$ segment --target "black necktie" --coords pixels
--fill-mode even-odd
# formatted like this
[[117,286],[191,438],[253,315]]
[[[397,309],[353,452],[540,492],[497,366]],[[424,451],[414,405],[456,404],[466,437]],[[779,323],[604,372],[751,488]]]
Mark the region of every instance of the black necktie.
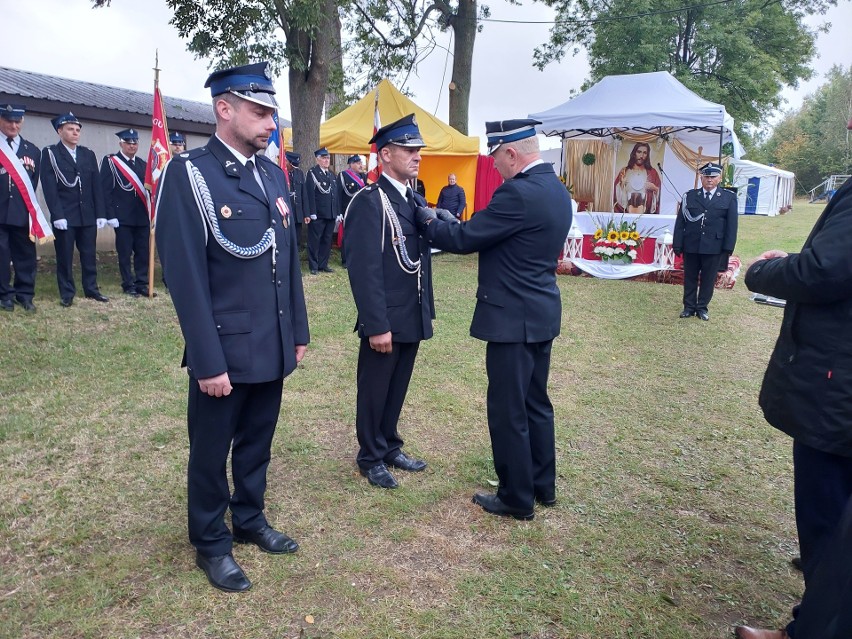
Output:
[[13,148],[14,137],[7,137],[7,141],[10,147]]
[[265,190],[259,174],[255,169],[254,161],[248,160],[245,165],[252,175],[260,187],[262,192],[265,194]]
[[412,212],[416,210],[417,206],[415,200],[413,191],[411,187],[407,187],[406,192],[406,198],[411,208]]
[[705,190],[704,196],[705,194],[705,203],[709,203],[711,196],[710,192],[706,191]]

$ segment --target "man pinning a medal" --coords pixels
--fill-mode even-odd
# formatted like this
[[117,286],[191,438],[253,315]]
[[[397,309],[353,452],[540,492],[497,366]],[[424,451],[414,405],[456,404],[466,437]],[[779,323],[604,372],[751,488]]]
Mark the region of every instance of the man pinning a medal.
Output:
[[[252,544],[269,554],[295,553],[299,546],[289,536],[275,529],[265,516],[265,494],[271,445],[281,405],[283,381],[303,358],[310,337],[289,195],[283,170],[262,154],[276,125],[272,116],[277,107],[267,63],[262,62],[214,72],[207,80],[213,99],[217,131],[204,146],[178,155],[166,165],[158,191],[157,245],[185,343],[184,364],[189,375],[188,406],[189,459],[188,464],[188,536],[196,551],[196,563],[214,587],[227,592],[247,591],[252,584],[232,555],[233,542]],[[234,492],[230,489],[225,466],[230,452]],[[230,509],[233,531],[225,524],[225,512]]]

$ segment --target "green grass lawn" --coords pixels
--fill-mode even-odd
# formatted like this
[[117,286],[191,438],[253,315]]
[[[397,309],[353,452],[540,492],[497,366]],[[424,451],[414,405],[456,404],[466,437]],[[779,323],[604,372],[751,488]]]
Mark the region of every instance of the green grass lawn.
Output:
[[[781,309],[753,304],[742,282],[714,295],[710,322],[678,319],[682,289],[678,286],[562,276],[563,335],[554,342],[550,389],[556,412],[559,504],[526,523],[489,516],[470,503],[471,495],[494,479],[485,414],[484,344],[467,336],[476,285],[476,257],[435,256],[436,337],[422,345],[401,424],[407,450],[431,463],[425,474],[397,474],[401,488],[389,492],[369,487],[354,465],[355,373],[358,341],[352,330],[356,317],[345,271],[304,279],[313,339],[303,364],[287,381],[269,475],[267,517],[302,545],[295,556],[272,556],[242,545],[234,552],[255,586],[242,596],[220,593],[209,586],[186,539],[185,466],[187,454],[185,423],[186,374],[179,368],[182,342],[169,296],[133,300],[121,295],[114,254],[100,255],[100,289],[113,298],[108,306],[79,298],[69,310],[59,307],[52,262],[40,264],[35,315],[0,314],[0,469],[0,638],[116,637],[541,639],[690,638],[727,637],[736,622],[780,628],[803,587],[788,559],[797,553],[791,489],[791,441],[764,423],[755,398],[780,323]],[[742,217],[736,254],[747,263],[766,248],[799,249],[822,207],[798,203],[792,212],[777,218]]]

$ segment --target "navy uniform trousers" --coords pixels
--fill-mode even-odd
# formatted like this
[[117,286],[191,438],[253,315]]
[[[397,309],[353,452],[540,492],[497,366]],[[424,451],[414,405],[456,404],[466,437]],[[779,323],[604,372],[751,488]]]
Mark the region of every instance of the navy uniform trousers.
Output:
[[497,494],[508,506],[528,509],[536,496],[545,497],[555,496],[555,456],[554,413],[547,391],[550,364],[552,340],[536,343],[512,343],[488,342],[486,349],[486,370],[488,379],[487,400],[487,414],[495,468],[500,486]]
[[685,310],[698,311],[707,311],[712,298],[719,268],[722,258],[727,259],[727,255],[684,252],[683,257],[684,278],[683,291],[683,305]]
[[[233,527],[244,530],[257,530],[267,524],[263,512],[271,445],[280,409],[284,378],[264,383],[234,384],[230,396],[215,398],[200,391],[197,379],[189,377],[188,430],[190,448],[188,467],[188,529],[190,541],[203,556],[218,556],[231,552],[232,536],[224,522],[225,511],[230,507]],[[230,494],[225,465],[230,448],[234,491]],[[209,431],[216,428],[215,436]]]
[[360,346],[357,371],[356,433],[360,448],[357,457],[359,468],[367,469],[395,457],[401,450],[404,442],[398,431],[398,421],[412,375],[420,342],[402,343],[393,341],[391,353],[379,353],[370,347],[369,338],[362,338]]
[[95,225],[88,226],[69,226],[65,232],[54,228],[57,269],[57,279],[59,292],[62,299],[74,298],[76,292],[73,271],[74,246],[76,245],[80,257],[82,285],[85,296],[92,296],[99,293],[99,288],[97,282],[97,264],[96,249],[97,229]]

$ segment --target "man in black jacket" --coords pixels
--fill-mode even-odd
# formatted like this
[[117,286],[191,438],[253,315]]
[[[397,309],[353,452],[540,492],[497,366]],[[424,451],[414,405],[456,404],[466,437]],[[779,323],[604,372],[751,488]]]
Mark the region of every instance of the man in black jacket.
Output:
[[41,162],[41,178],[43,194],[51,215],[52,224],[56,230],[55,244],[57,268],[57,277],[61,306],[71,307],[76,291],[73,276],[73,254],[75,243],[80,256],[83,289],[86,297],[104,303],[110,300],[99,291],[97,280],[97,264],[96,247],[97,231],[107,225],[106,212],[96,156],[90,149],[78,145],[82,125],[72,112],[55,117],[51,122],[60,138],[60,143],[43,148]]
[[705,321],[709,320],[708,306],[713,294],[717,273],[727,269],[727,261],[734,249],[737,236],[738,213],[736,196],[732,192],[718,187],[723,169],[721,165],[714,163],[707,163],[699,169],[702,188],[688,191],[684,196],[676,219],[673,241],[673,250],[676,255],[683,255],[684,277],[683,308],[679,318],[696,316]]
[[138,131],[130,128],[118,132],[120,152],[103,157],[100,170],[101,182],[106,202],[107,224],[115,229],[115,243],[122,283],[123,292],[132,297],[149,296],[148,273],[150,238],[150,204],[149,195],[144,185],[147,162],[138,157]]
[[[30,212],[11,173],[5,169],[0,169],[0,310],[13,311],[15,302],[29,312],[35,312],[33,301],[35,285],[37,258],[35,244],[30,238]],[[34,191],[38,185],[40,164],[40,149],[19,135],[24,120],[25,108],[19,105],[4,105],[0,109],[0,144],[6,144],[17,157]],[[14,266],[15,275],[13,284],[11,280],[10,263]]]
[[524,119],[485,123],[489,151],[504,182],[495,192],[488,206],[464,223],[457,223],[445,212],[444,219],[430,219],[430,209],[418,209],[418,220],[432,246],[455,253],[479,252],[477,302],[470,330],[471,336],[486,341],[487,411],[494,463],[499,482],[496,495],[476,493],[472,500],[489,513],[521,519],[533,519],[535,502],[551,507],[556,501],[556,463],[553,407],[547,393],[552,341],[561,332],[561,296],[556,280],[556,266],[572,221],[571,198],[550,165],[541,160],[534,120]]
[[387,466],[415,472],[426,469],[426,462],[408,456],[402,451],[403,441],[398,431],[398,421],[408,388],[420,341],[431,338],[434,307],[429,246],[419,235],[415,222],[415,208],[426,203],[405,184],[419,172],[420,150],[425,146],[413,114],[380,128],[369,143],[376,143],[383,168],[379,181],[359,191],[349,205],[344,224],[350,246],[357,247],[348,257],[348,275],[358,315],[356,329],[361,341],[358,360],[356,430],[360,448],[357,459],[360,471],[372,485],[390,489],[398,486]]
[[[787,300],[781,329],[764,377],[759,399],[766,421],[793,438],[794,492],[797,527],[805,588],[810,589],[826,558],[829,541],[838,533],[844,509],[852,497],[852,321],[852,256],[849,239],[852,234],[852,180],[848,180],[833,197],[814,227],[799,253],[789,254],[775,249],[763,253],[746,273],[746,285],[752,291]],[[794,619],[784,631],[765,630],[743,627],[737,628],[737,636],[743,639],[797,639],[795,609]],[[803,639],[817,639],[815,635],[803,635]]]

